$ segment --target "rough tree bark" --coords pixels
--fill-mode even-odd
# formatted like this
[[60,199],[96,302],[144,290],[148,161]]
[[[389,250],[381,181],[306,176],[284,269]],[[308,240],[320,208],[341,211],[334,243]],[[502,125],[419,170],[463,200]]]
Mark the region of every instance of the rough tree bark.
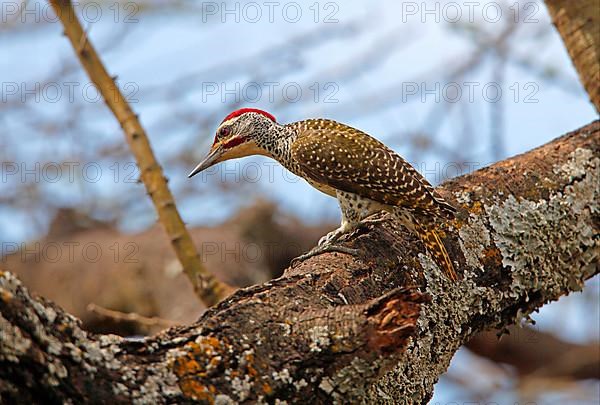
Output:
[[600,113],[600,7],[597,0],[546,0],[545,2],[554,24],[561,36],[581,81],[597,111]]
[[360,257],[327,253],[288,269],[282,278],[241,290],[206,312],[196,324],[173,329],[137,342],[112,335],[92,335],[82,330],[77,320],[42,298],[32,298],[18,280],[8,272],[0,272],[0,392],[4,401],[35,402],[183,403],[198,400],[208,403],[303,402],[426,403],[438,378],[446,369],[455,351],[477,332],[521,322],[539,307],[583,286],[584,281],[597,274],[600,251],[598,197],[600,178],[600,122],[596,121],[537,149],[443,184],[437,190],[460,207],[460,216],[445,232],[445,242],[463,280],[454,284],[445,279],[414,238],[393,223],[374,226],[351,235],[343,242],[363,252]]

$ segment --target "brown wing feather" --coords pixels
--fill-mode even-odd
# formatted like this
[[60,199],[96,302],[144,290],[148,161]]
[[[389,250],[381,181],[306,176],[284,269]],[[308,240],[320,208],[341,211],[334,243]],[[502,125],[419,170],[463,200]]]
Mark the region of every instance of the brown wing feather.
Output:
[[301,136],[292,144],[292,154],[302,171],[312,180],[347,192],[351,192],[384,204],[404,207],[430,215],[453,217],[455,211],[412,166],[401,157],[378,140],[359,130],[337,122],[328,120],[311,120],[300,130]]

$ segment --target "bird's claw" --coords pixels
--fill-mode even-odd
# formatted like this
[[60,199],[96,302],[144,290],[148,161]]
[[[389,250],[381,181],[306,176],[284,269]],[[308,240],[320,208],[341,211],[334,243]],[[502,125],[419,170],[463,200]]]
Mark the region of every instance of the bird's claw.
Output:
[[317,256],[324,253],[331,252],[337,252],[347,254],[354,256],[358,256],[360,254],[360,250],[333,244],[325,244],[323,245],[318,245],[312,249],[308,252],[293,259],[292,258],[291,265],[292,267],[299,263],[304,261],[312,257]]
[[343,233],[337,230],[331,232],[320,238],[316,247],[329,245],[338,240],[342,234]]
[[374,218],[370,218],[370,217],[364,219],[357,224],[357,226],[361,227],[365,227],[371,225],[375,225],[391,221],[394,219],[390,213],[387,213],[381,217]]

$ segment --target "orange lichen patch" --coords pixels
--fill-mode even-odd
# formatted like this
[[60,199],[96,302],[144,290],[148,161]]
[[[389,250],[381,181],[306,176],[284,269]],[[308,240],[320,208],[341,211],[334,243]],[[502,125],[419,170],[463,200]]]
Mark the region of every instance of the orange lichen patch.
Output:
[[268,383],[263,383],[262,388],[265,394],[268,395],[272,394],[273,391],[271,387]]
[[184,376],[189,375],[199,374],[202,369],[199,363],[195,360],[195,356],[198,350],[198,347],[196,343],[188,343],[185,347],[188,351],[188,353],[175,359],[173,365],[173,369],[176,375],[180,377]]
[[197,401],[202,401],[210,404],[214,404],[214,390],[213,392],[207,387],[203,385],[199,382],[191,378],[186,378],[179,381],[179,385],[182,392],[186,397],[193,399]]
[[251,366],[253,365],[248,365],[247,367],[247,371],[248,375],[252,377],[256,377],[258,374],[258,373],[255,368]]
[[184,347],[186,353],[176,358],[172,364],[172,370],[178,378],[179,385],[184,395],[187,397],[212,403],[217,390],[214,386],[202,383],[208,376],[211,371],[218,367],[222,360],[221,353],[226,352],[228,345],[223,343],[214,337],[200,337],[194,342],[187,343]]
[[484,262],[487,264],[494,266],[502,266],[502,258],[501,254],[499,250],[493,246],[489,246],[484,249],[482,253],[484,258]]
[[7,302],[11,300],[13,298],[13,294],[7,290],[0,288],[0,299],[5,302]]
[[247,374],[252,377],[256,377],[258,374],[257,370],[255,369],[253,365],[254,361],[254,355],[250,353],[245,355],[246,364]]
[[72,326],[67,323],[60,323],[60,324],[56,326],[56,327],[59,332],[63,332],[68,331],[72,329]]
[[171,366],[174,373],[178,378],[178,383],[182,392],[186,397],[211,403],[219,392],[217,387],[209,383],[216,370],[223,367],[227,368],[228,377],[232,379],[239,378],[246,380],[248,376],[253,380],[260,374],[255,367],[255,355],[250,351],[244,352],[241,363],[232,368],[227,359],[232,351],[231,345],[210,335],[209,337],[200,337],[193,342],[189,342],[183,347],[184,353],[177,356],[172,362]]
[[334,353],[338,353],[338,352],[342,351],[343,348],[344,347],[336,343],[334,343],[329,346],[329,350]]
[[454,219],[448,224],[450,224],[455,228],[458,230],[460,230],[463,226],[466,223],[458,219]]
[[198,346],[208,354],[213,351],[218,349],[222,346],[220,342],[217,338],[210,336],[206,337],[199,338],[199,341],[197,342]]
[[221,360],[220,356],[214,356],[216,357],[212,357],[209,362],[209,368],[216,368],[219,364],[221,361]]
[[207,376],[203,369],[198,362],[193,359],[190,359],[189,361],[185,363],[186,373],[187,374],[195,374],[199,376],[203,377]]
[[476,215],[479,215],[483,213],[484,212],[484,208],[482,203],[478,201],[477,201],[475,202],[474,202],[470,209],[470,212]]

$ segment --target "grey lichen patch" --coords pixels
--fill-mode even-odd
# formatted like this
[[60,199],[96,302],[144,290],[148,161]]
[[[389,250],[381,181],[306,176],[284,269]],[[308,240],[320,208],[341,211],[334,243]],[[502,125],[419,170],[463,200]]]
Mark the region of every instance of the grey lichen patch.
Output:
[[134,404],[139,404],[160,403],[169,402],[169,398],[177,398],[181,396],[181,391],[177,383],[177,377],[169,370],[171,369],[160,362],[149,367],[148,366],[136,367],[132,370],[134,375],[140,374],[145,376],[145,379],[136,383],[139,388],[137,392],[131,394]]
[[0,270],[0,287],[3,291],[4,294],[9,293],[14,296],[17,292],[18,287],[20,286],[20,282],[15,276],[8,272]]
[[214,404],[217,405],[233,405],[238,403],[228,396],[223,394],[219,394],[215,396]]
[[37,316],[41,319],[45,320],[48,324],[52,324],[55,322],[57,315],[55,310],[51,307],[46,307],[41,303],[37,301],[32,301],[31,303],[33,308],[34,308]]
[[[423,393],[431,391],[439,376],[445,372],[454,353],[461,341],[460,336],[470,332],[465,329],[474,313],[484,312],[484,303],[498,299],[491,288],[477,286],[468,273],[457,285],[451,285],[435,265],[426,255],[420,259],[427,282],[426,292],[433,298],[431,304],[422,305],[417,323],[417,332],[415,338],[410,341],[403,358],[387,378],[381,379],[382,383],[377,384],[372,392],[379,400],[383,397],[398,398],[397,387],[403,386],[402,398],[405,404],[419,403]],[[383,403],[398,403],[395,399]]]
[[290,335],[291,331],[291,325],[287,323],[279,323],[279,326],[282,328],[284,336],[286,336]]
[[[457,283],[453,283],[444,276],[433,261],[428,256],[422,255],[419,259],[427,281],[426,293],[430,296],[435,307],[428,305],[423,305],[417,322],[418,330],[424,331],[429,329],[431,325],[447,325],[442,338],[447,338],[451,341],[456,340],[458,335],[465,333],[463,325],[467,324],[472,314],[487,314],[490,300],[494,300],[497,294],[494,289],[479,286],[475,283],[473,272],[465,271],[463,279]],[[453,351],[452,346],[447,349]]]
[[370,381],[370,378],[377,374],[379,367],[379,361],[369,361],[359,357],[355,357],[348,366],[345,367],[335,374],[335,379],[336,391],[344,395],[351,392],[355,394],[358,390],[356,389],[362,385],[364,390],[364,381]]
[[39,360],[45,367],[44,383],[54,386],[59,385],[59,380],[67,376],[67,372],[65,367],[57,356],[62,352],[63,344],[59,339],[46,331],[55,321],[57,317],[56,311],[50,307],[45,307],[38,301],[32,298],[26,293],[18,279],[8,272],[0,272],[0,289],[5,292],[2,297],[6,298],[24,301],[25,305],[20,315],[30,326],[28,333],[31,338],[25,338],[19,328],[11,323],[0,314],[0,324],[1,328],[0,339],[0,357],[15,362],[19,362],[19,357],[24,356],[29,348],[35,344],[43,347],[50,356]]
[[328,326],[318,325],[308,330],[308,335],[310,339],[310,347],[311,351],[316,352],[320,352],[324,348],[328,347],[331,341],[329,335]]
[[67,369],[58,361],[50,361],[47,366],[48,373],[47,374],[47,382],[52,386],[56,386],[60,384],[59,379],[65,378],[68,374]]
[[308,386],[308,384],[304,378],[300,379],[300,380],[293,383],[297,391],[299,391],[303,388],[307,386]]
[[88,370],[93,372],[98,368],[105,368],[116,370],[120,368],[121,366],[120,362],[114,357],[120,350],[116,343],[110,344],[106,344],[105,341],[88,341],[84,343],[83,357],[86,361],[88,365]]
[[334,392],[335,387],[334,386],[331,380],[327,377],[323,378],[319,385],[319,388],[329,395]]
[[31,346],[31,340],[23,336],[20,330],[8,322],[0,313],[0,360],[18,363],[20,356],[24,355]]
[[[398,403],[397,399],[402,397],[405,404],[420,403],[427,398],[438,378],[447,368],[459,344],[478,330],[472,319],[485,318],[486,327],[493,327],[503,323],[518,323],[529,318],[530,307],[515,311],[507,320],[504,310],[522,299],[527,300],[529,293],[537,291],[544,297],[557,297],[562,295],[565,289],[576,290],[581,288],[584,280],[597,271],[600,250],[597,225],[593,218],[597,218],[600,177],[600,159],[589,150],[579,149],[571,154],[568,162],[554,168],[554,173],[562,176],[564,187],[551,193],[545,200],[533,201],[509,195],[488,199],[481,214],[474,213],[460,229],[459,234],[467,264],[481,269],[480,256],[484,247],[493,244],[500,250],[503,266],[509,267],[512,277],[510,285],[499,288],[475,285],[475,275],[466,269],[463,279],[456,285],[449,285],[433,262],[425,255],[419,256],[426,280],[426,293],[432,297],[432,302],[421,307],[416,336],[409,344],[398,366],[371,388],[365,402]],[[462,196],[462,202],[470,203],[468,196]]]
[[[465,336],[472,335],[470,320],[479,313],[488,317],[498,314],[496,319],[499,323],[503,297],[493,288],[476,285],[472,273],[466,272],[463,279],[454,285],[444,277],[434,263],[424,254],[420,259],[427,282],[426,293],[432,297],[432,303],[422,306],[417,324],[417,332],[415,338],[410,341],[403,358],[395,369],[370,389],[371,400],[375,398],[382,403],[397,404],[395,403],[409,404],[422,402],[423,394],[432,392],[434,384],[438,381],[438,376],[445,372],[453,355]],[[402,394],[398,394],[398,387],[402,387]],[[396,401],[401,397],[403,401]]]
[[111,347],[113,353],[116,353],[120,351],[120,348],[117,346],[122,343],[123,339],[123,338],[117,335],[109,334],[105,334],[107,335],[101,335],[98,340],[99,340],[100,346],[102,348],[107,347]]
[[591,213],[598,212],[598,193],[600,158],[592,158],[593,154],[588,150],[578,149],[570,155],[568,163],[554,168],[553,172],[563,174],[566,185],[563,190],[552,195],[547,200],[531,201],[511,196],[502,203],[485,206],[489,222],[494,231],[493,235],[494,241],[501,253],[503,265],[510,268],[513,278],[513,285],[510,292],[514,298],[532,290],[544,290],[553,293],[567,286],[572,290],[582,289],[584,276],[573,271],[573,259],[577,258],[580,267],[589,267],[591,272],[593,263],[598,263],[599,249],[599,241],[593,237],[597,232],[591,219]]
[[128,392],[128,390],[127,386],[119,382],[116,382],[112,387],[113,392],[116,396],[120,396]]
[[280,371],[276,371],[272,373],[273,379],[276,381],[280,381],[284,383],[284,384],[288,384],[292,383],[293,380],[287,368],[284,369]]
[[[588,149],[578,148],[570,154],[570,158],[565,164],[554,166],[553,171],[556,174],[566,175],[569,183],[573,182],[574,180],[585,176],[589,168],[589,163],[594,161],[593,151]],[[597,165],[595,170],[598,170]]]
[[32,306],[35,310],[38,317],[46,321],[50,325],[54,323],[57,317],[56,311],[51,307],[46,307],[41,303],[37,301],[32,301]]
[[453,193],[455,198],[459,203],[467,205],[471,203],[471,197],[469,193],[464,192],[460,191],[462,192],[457,192]]
[[484,249],[490,245],[490,234],[483,221],[480,216],[470,214],[468,222],[459,229],[459,234],[460,238],[459,242],[468,266],[475,268],[480,268],[481,264],[480,259],[482,256]]
[[236,394],[239,401],[244,401],[250,396],[253,385],[251,379],[249,375],[245,375],[241,378],[236,376],[231,381],[231,386],[234,393]]
[[370,384],[374,377],[378,375],[384,360],[370,360],[358,357],[354,357],[348,365],[342,368],[334,374],[328,377],[324,377],[320,382],[319,389],[329,395],[330,401],[335,404],[356,403],[360,403],[360,401],[365,395]]

